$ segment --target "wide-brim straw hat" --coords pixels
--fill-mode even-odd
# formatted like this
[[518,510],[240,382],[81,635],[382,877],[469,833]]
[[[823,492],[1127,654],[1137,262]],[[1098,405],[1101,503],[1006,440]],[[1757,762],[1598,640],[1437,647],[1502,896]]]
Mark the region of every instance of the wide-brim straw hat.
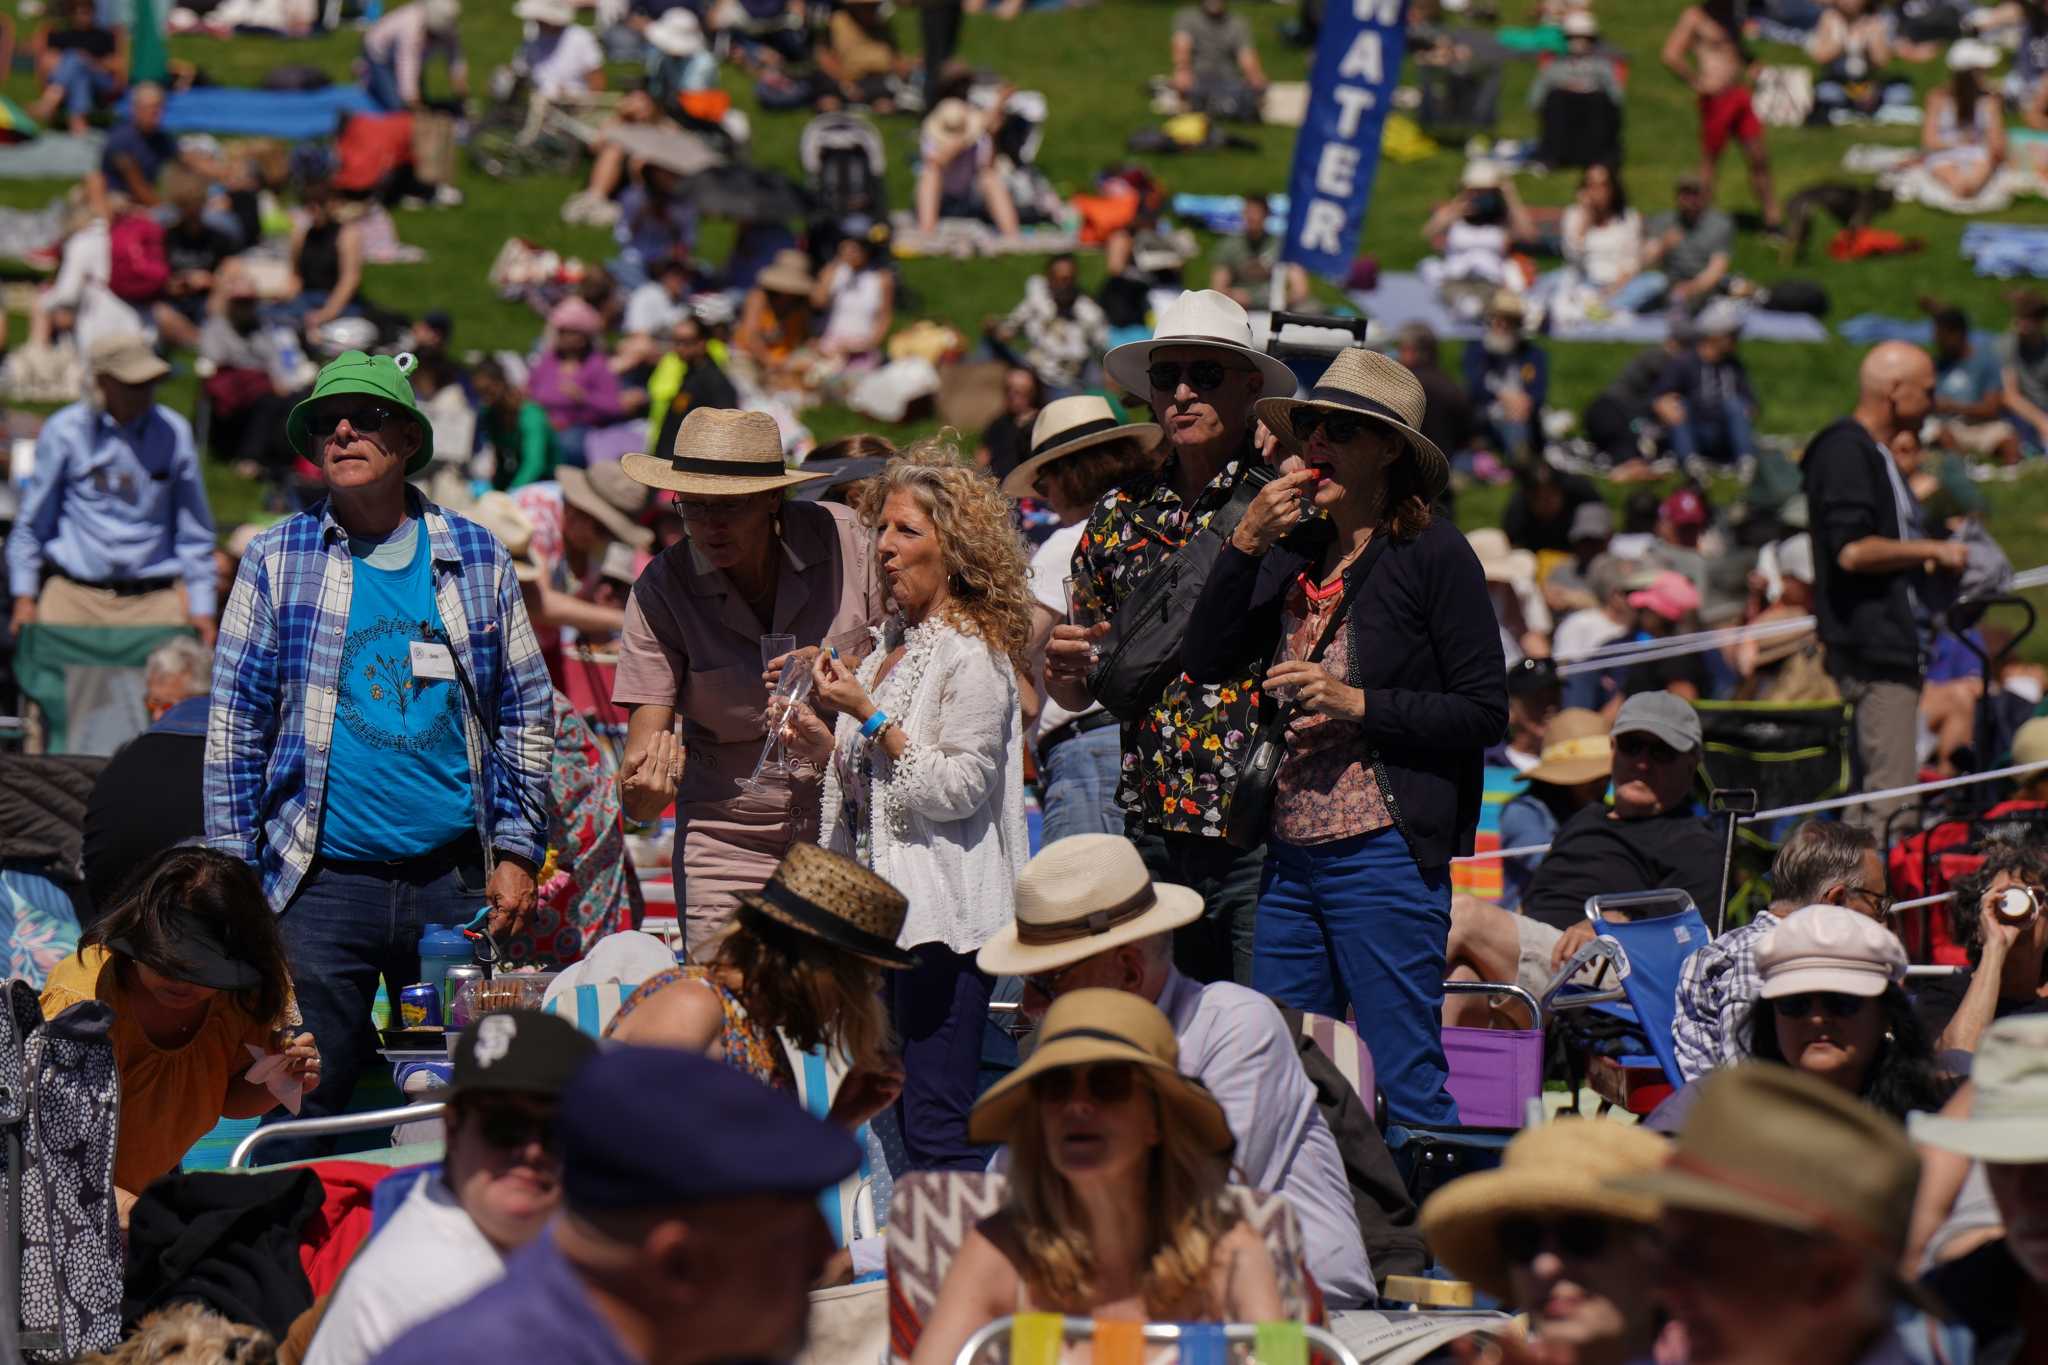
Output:
[[1518,586],[1533,583],[1538,561],[1532,552],[1511,547],[1503,530],[1484,526],[1468,533],[1468,542],[1481,566],[1486,582]]
[[1975,1092],[1968,1117],[1945,1117],[1927,1113],[1909,1115],[1909,1136],[1916,1142],[1967,1155],[1981,1161],[2009,1164],[2048,1164],[2048,1015],[2013,1017],[1993,1024],[1981,1040],[1970,1070]]
[[1185,926],[1203,915],[1204,899],[1192,888],[1153,881],[1133,843],[1118,834],[1083,834],[1055,840],[1028,861],[1013,890],[1015,914],[978,952],[977,965],[985,974],[1026,976],[1063,967],[1117,947]]
[[789,469],[785,464],[780,430],[773,416],[759,412],[698,407],[686,412],[668,459],[636,452],[622,456],[622,470],[635,481],[653,488],[699,496],[742,496],[778,490],[827,476]]
[[1200,1083],[1178,1071],[1178,1044],[1169,1019],[1154,1004],[1131,992],[1091,988],[1072,991],[1053,1002],[1038,1031],[1037,1044],[1028,1060],[985,1092],[970,1114],[970,1139],[980,1143],[1012,1142],[1021,1122],[1034,1122],[1031,1081],[1038,1076],[1059,1069],[1092,1064],[1124,1062],[1135,1066],[1150,1083],[1165,1112],[1162,1122],[1185,1125],[1205,1150],[1227,1155],[1236,1145],[1221,1106]]
[[1199,346],[1233,353],[1251,361],[1264,378],[1265,395],[1292,396],[1299,384],[1288,365],[1254,346],[1249,313],[1235,300],[1215,290],[1185,291],[1159,315],[1153,337],[1114,347],[1104,356],[1104,372],[1126,392],[1149,397],[1150,383],[1147,372],[1157,349]]
[[646,496],[618,465],[606,462],[584,469],[565,466],[556,472],[564,503],[595,518],[612,539],[643,549],[652,543],[653,531],[634,520],[646,504]]
[[700,22],[695,14],[685,8],[678,7],[669,10],[645,30],[644,37],[648,43],[666,56],[680,58],[693,56],[706,51],[707,44]]
[[897,946],[908,907],[907,897],[891,884],[854,861],[810,843],[795,842],[760,891],[739,893],[736,898],[744,912],[753,912],[886,969],[899,970],[915,964],[911,955]]
[[1107,400],[1099,395],[1085,394],[1056,400],[1045,405],[1033,424],[1031,454],[1008,474],[1002,484],[1002,492],[1011,497],[1035,496],[1038,476],[1049,463],[1109,442],[1129,438],[1148,450],[1159,442],[1164,429],[1152,422],[1124,423]]
[[1350,347],[1339,352],[1306,398],[1261,398],[1256,405],[1257,415],[1289,451],[1301,454],[1305,444],[1295,435],[1294,414],[1308,408],[1370,418],[1400,436],[1418,462],[1423,497],[1433,501],[1449,486],[1450,466],[1446,455],[1419,430],[1426,411],[1426,396],[1414,374],[1393,358],[1363,347]]
[[534,529],[530,519],[518,506],[509,493],[491,489],[461,514],[490,532],[506,549],[519,582],[539,582],[545,573],[530,552]]
[[816,281],[804,252],[796,249],[785,249],[777,252],[769,264],[756,275],[756,285],[769,292],[809,296],[813,291]]
[[1611,776],[1613,760],[1613,744],[1608,721],[1597,712],[1578,708],[1560,710],[1548,723],[1538,765],[1522,774],[1523,780],[1562,786],[1573,786]]
[[1510,1297],[1509,1265],[1499,1237],[1502,1224],[1514,1218],[1592,1217],[1645,1226],[1655,1223],[1661,1209],[1655,1198],[1609,1188],[1607,1178],[1654,1172],[1662,1167],[1671,1152],[1668,1140],[1635,1124],[1596,1119],[1561,1119],[1522,1132],[1506,1146],[1500,1167],[1461,1178],[1430,1195],[1420,1211],[1420,1231],[1445,1268],[1497,1299]]

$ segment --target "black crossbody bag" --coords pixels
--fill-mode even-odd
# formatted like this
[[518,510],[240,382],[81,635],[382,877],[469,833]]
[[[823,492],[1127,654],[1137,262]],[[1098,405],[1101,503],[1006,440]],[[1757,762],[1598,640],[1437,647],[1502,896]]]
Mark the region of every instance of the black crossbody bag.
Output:
[[1152,571],[1116,609],[1109,634],[1099,644],[1100,661],[1088,676],[1088,690],[1094,699],[1125,723],[1137,723],[1182,672],[1181,647],[1203,587],[1223,547],[1261,488],[1274,477],[1274,471],[1246,456],[1227,500],[1171,557]]
[[[1297,698],[1290,698],[1283,707],[1262,684],[1253,745],[1231,790],[1229,811],[1225,826],[1225,839],[1236,848],[1252,849],[1264,842],[1277,783],[1277,771],[1285,755],[1286,730],[1299,708]],[[1319,663],[1390,537],[1383,528],[1375,536],[1348,580],[1337,607],[1305,662]],[[1353,641],[1354,657],[1359,642]]]

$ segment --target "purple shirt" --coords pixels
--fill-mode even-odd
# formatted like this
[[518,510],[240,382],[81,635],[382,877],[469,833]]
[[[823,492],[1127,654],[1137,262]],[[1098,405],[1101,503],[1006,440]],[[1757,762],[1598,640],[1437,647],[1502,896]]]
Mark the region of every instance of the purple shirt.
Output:
[[624,417],[617,382],[604,355],[595,349],[573,368],[565,365],[551,349],[543,353],[532,367],[528,389],[529,398],[541,406],[556,429],[607,425]]
[[550,1232],[507,1262],[505,1276],[464,1303],[412,1329],[375,1358],[378,1365],[443,1365],[451,1361],[546,1361],[553,1365],[635,1365],[611,1327],[592,1307],[582,1282],[560,1253]]

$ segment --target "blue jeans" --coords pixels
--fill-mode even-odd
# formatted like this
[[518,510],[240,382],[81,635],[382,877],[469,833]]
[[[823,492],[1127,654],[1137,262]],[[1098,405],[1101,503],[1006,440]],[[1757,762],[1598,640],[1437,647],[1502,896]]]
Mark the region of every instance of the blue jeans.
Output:
[[371,100],[382,110],[396,111],[404,108],[404,101],[399,87],[395,64],[389,61],[381,61],[364,54],[364,86]]
[[1200,894],[1206,907],[1202,917],[1174,932],[1173,962],[1181,972],[1197,982],[1232,981],[1241,985],[1252,985],[1255,931],[1267,846],[1242,851],[1220,837],[1164,831],[1127,818],[1125,835],[1133,840],[1153,880],[1189,887]]
[[[384,981],[395,1010],[401,988],[420,979],[419,941],[426,927],[466,923],[484,903],[485,879],[481,854],[473,839],[401,864],[335,863],[318,859],[279,919],[300,1012],[321,1053],[321,1082],[303,1101],[300,1118],[345,1113],[363,1068],[381,1064],[371,1010],[380,978]],[[270,1161],[306,1160],[331,1150],[331,1139],[272,1143],[264,1152]]]
[[1125,817],[1115,798],[1121,768],[1120,727],[1112,725],[1067,738],[1042,758],[1043,806],[1042,842],[1046,844],[1071,835],[1087,833],[1123,833]]
[[1626,282],[1610,300],[1610,306],[1616,312],[1639,313],[1654,306],[1667,292],[1670,281],[1663,272],[1648,270],[1639,273]]
[[1392,827],[1366,835],[1303,847],[1271,839],[1259,901],[1253,988],[1287,1005],[1340,1020],[1355,1009],[1357,1029],[1372,1053],[1377,1081],[1393,1118],[1412,1125],[1438,1126],[1458,1123],[1457,1104],[1446,1089],[1447,1067],[1440,1031],[1451,895],[1448,868],[1418,869],[1401,832]]
[[1744,454],[1754,454],[1755,442],[1751,420],[1746,407],[1737,397],[1726,397],[1720,402],[1719,411],[1698,411],[1688,403],[1685,420],[1667,431],[1672,451],[1681,461],[1698,455],[1721,463],[1731,463]]
[[89,115],[99,103],[111,98],[115,89],[114,78],[96,62],[81,52],[70,50],[62,53],[49,79],[49,84],[61,87],[65,95],[64,108],[67,115],[80,118]]

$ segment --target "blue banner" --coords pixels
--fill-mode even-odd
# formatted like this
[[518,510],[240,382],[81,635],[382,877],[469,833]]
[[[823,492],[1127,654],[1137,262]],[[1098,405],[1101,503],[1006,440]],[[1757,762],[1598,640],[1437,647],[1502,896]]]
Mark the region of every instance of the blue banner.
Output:
[[1284,258],[1322,277],[1342,280],[1353,262],[1377,170],[1383,125],[1404,55],[1406,0],[1328,0],[1318,44],[1305,120],[1298,135],[1289,188],[1292,209],[1286,235]]

